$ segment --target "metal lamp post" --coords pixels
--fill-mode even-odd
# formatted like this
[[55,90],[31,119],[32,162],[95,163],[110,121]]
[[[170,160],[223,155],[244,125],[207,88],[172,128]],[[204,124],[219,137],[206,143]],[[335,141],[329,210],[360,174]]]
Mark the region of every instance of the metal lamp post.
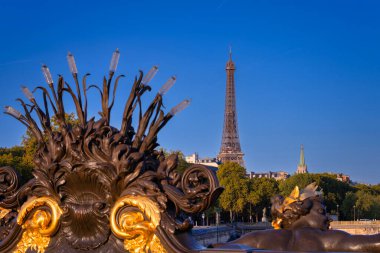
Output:
[[339,204],[336,205],[337,209],[337,213],[336,211],[337,215],[337,219],[339,222]]
[[252,205],[250,202],[250,213],[249,220],[250,218],[250,223],[252,223]]
[[216,210],[215,216],[216,214],[216,223],[215,221],[216,225],[216,239],[218,244],[219,242],[219,234],[218,227],[220,223],[220,212],[219,208],[216,208],[215,212]]

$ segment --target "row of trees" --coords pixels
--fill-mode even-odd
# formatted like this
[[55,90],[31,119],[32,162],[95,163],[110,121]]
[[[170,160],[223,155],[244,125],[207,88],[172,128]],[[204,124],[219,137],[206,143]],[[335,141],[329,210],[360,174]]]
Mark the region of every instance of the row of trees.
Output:
[[246,175],[246,170],[238,164],[228,162],[219,166],[217,173],[220,185],[224,187],[225,189],[219,199],[219,206],[225,211],[229,211],[230,220],[240,220],[237,216],[240,214],[242,220],[252,220],[252,215],[254,214],[257,222],[263,209],[270,205],[270,198],[279,192],[279,188],[278,184],[274,179],[264,178],[259,178],[249,179]]
[[[369,219],[379,219],[380,211],[380,185],[369,186],[361,184],[353,185],[336,180],[335,175],[325,174],[302,174],[294,175],[283,181],[278,181],[268,178],[255,178],[251,179],[246,176],[246,170],[236,163],[230,163],[228,162],[219,166],[217,174],[220,183],[225,189],[215,206],[209,209],[206,213],[207,217],[212,216],[221,210],[225,212],[225,221],[230,220],[242,220],[246,221],[253,220],[259,221],[265,207],[269,216],[270,198],[278,193],[287,197],[297,184],[301,188],[315,181],[324,192],[324,198],[328,213],[339,214],[339,218],[349,220],[362,218]],[[31,178],[31,173],[33,166],[32,158],[36,148],[36,142],[32,136],[27,132],[23,141],[23,146],[17,146],[10,148],[0,148],[0,166],[11,166],[15,168],[22,177],[22,182],[25,182]],[[162,151],[167,155],[177,153],[179,157],[179,164],[177,170],[181,173],[190,166],[185,160],[183,153],[179,151]],[[66,117],[75,124],[76,119],[72,113]]]
[[334,175],[326,174],[300,174],[294,175],[283,181],[276,181],[270,178],[255,178],[251,179],[246,176],[246,170],[236,163],[227,163],[220,165],[217,174],[220,183],[225,189],[220,198],[218,205],[224,211],[229,213],[230,220],[248,221],[252,219],[258,221],[262,214],[264,207],[268,210],[267,215],[269,215],[270,203],[270,198],[278,193],[287,197],[297,184],[301,189],[312,182],[316,182],[323,192],[324,199],[328,213],[339,215],[339,220],[352,220],[353,218],[378,219],[380,214],[380,185],[370,186],[360,184],[354,185],[338,181]]
[[6,166],[10,166],[16,169],[16,170],[21,176],[21,183],[23,183],[30,179],[32,175],[31,173],[33,166],[33,165],[30,158],[26,153],[26,149],[22,146],[15,146],[11,148],[0,148],[0,167]]

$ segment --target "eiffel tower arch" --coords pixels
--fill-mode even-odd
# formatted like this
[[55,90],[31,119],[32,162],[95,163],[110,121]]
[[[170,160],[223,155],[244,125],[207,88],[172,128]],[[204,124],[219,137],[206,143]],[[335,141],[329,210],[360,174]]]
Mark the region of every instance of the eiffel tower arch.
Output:
[[229,162],[235,162],[244,167],[245,167],[243,158],[244,154],[241,150],[240,140],[239,139],[237,119],[236,104],[234,73],[236,69],[233,61],[232,60],[232,53],[230,49],[229,59],[226,65],[226,72],[227,76],[226,85],[225,110],[224,115],[224,125],[223,129],[222,142],[218,158],[222,163]]

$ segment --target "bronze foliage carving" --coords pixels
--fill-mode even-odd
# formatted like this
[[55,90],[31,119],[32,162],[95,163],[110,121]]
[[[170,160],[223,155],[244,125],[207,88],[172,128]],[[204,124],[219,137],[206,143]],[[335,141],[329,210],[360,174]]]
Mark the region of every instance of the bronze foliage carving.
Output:
[[[80,82],[72,55],[68,56],[75,83],[75,89],[70,86],[63,77],[59,76],[57,84],[54,84],[46,65],[43,69],[49,87],[38,86],[31,92],[28,88],[22,87],[27,100],[17,99],[22,109],[22,113],[11,107],[7,107],[5,112],[24,124],[37,140],[38,146],[34,158],[33,179],[20,187],[18,176],[11,167],[0,168],[1,183],[0,190],[0,252],[24,252],[28,249],[34,252],[80,252],[85,251],[108,252],[163,252],[164,248],[169,252],[196,252],[186,242],[187,232],[193,226],[187,215],[205,210],[215,201],[222,191],[214,173],[204,166],[198,165],[193,166],[180,175],[175,171],[178,161],[176,154],[166,157],[158,149],[157,134],[177,112],[184,108],[190,102],[186,100],[167,113],[163,111],[163,95],[172,84],[166,84],[144,111],[142,104],[142,96],[152,88],[147,84],[155,73],[151,72],[144,76],[142,72],[135,78],[125,104],[120,129],[110,125],[111,112],[114,105],[117,87],[123,75],[118,76],[113,80],[118,58],[118,51],[114,53],[108,78],[104,77],[102,85],[87,85],[87,73]],[[100,118],[88,118],[87,111],[88,104],[87,93],[91,88],[100,92],[101,102]],[[68,95],[74,104],[79,123],[74,125],[67,121],[65,117],[66,110],[64,96]],[[42,243],[38,246],[30,239],[31,234]],[[53,128],[51,120],[53,115],[58,125],[58,129]],[[41,101],[37,101],[33,93],[40,93]],[[132,126],[136,117],[136,129]]]

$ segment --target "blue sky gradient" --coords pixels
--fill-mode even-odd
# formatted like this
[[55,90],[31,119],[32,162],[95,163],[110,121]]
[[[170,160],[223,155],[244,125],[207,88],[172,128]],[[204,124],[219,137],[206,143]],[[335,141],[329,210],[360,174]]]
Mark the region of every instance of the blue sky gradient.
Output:
[[[74,53],[80,74],[92,73],[88,83],[101,83],[102,76],[107,73],[111,54],[118,47],[121,53],[118,72],[127,76],[121,83],[112,123],[119,127],[122,106],[134,77],[139,69],[147,71],[157,63],[160,69],[152,83],[153,91],[146,101],[150,99],[165,81],[175,73],[178,78],[177,82],[164,98],[168,110],[185,98],[192,98],[191,106],[174,118],[159,136],[159,141],[166,149],[181,150],[186,154],[197,152],[202,156],[216,156],[219,151],[222,133],[225,87],[225,64],[228,58],[228,48],[231,44],[236,68],[236,91],[240,137],[248,171],[284,170],[294,174],[298,162],[300,145],[304,143],[306,161],[310,172],[341,172],[350,175],[353,180],[375,184],[380,181],[380,1],[238,1],[220,0],[200,1],[0,1],[1,52],[0,57],[0,105],[16,105],[15,98],[22,96],[20,86],[25,85],[31,88],[45,83],[40,68],[43,63],[48,65],[53,75],[62,74],[72,83],[66,60],[67,51]],[[13,119],[4,115],[0,119],[0,147],[20,144],[25,128]],[[93,90],[91,97],[90,114],[95,115],[100,109],[97,94]]]

